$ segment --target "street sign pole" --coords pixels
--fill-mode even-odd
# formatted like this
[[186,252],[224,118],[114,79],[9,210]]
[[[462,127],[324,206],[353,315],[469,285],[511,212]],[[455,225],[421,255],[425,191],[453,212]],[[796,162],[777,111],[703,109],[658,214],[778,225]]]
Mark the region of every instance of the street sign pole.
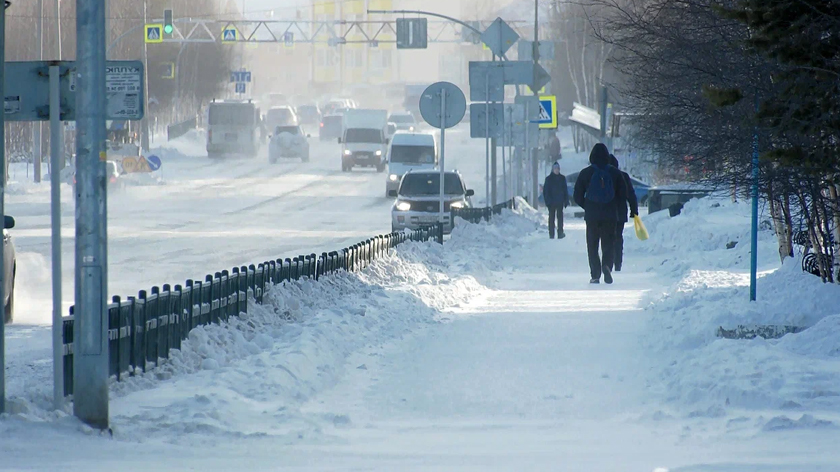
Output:
[[[533,76],[533,82],[531,86],[533,95],[538,96],[538,92],[541,87],[538,85],[539,57],[539,37],[538,33],[539,19],[539,0],[534,0],[535,8],[533,54],[533,65],[534,69]],[[529,147],[528,152],[529,161],[532,166],[532,187],[533,207],[538,209],[537,157],[535,152]],[[530,114],[526,104],[526,127],[530,123]],[[537,143],[539,139],[537,135],[536,139]],[[535,150],[538,147],[534,146]]]
[[53,306],[52,321],[54,386],[54,407],[57,411],[62,408],[64,398],[63,377],[62,306],[62,275],[60,197],[60,172],[63,160],[63,141],[60,136],[63,132],[60,117],[60,70],[58,65],[51,65],[49,69],[50,99],[50,153],[51,213],[52,259],[52,302]]
[[485,103],[486,116],[485,123],[485,149],[486,153],[485,160],[486,167],[485,178],[485,206],[490,206],[490,191],[489,187],[490,183],[489,176],[489,132],[490,112],[489,103],[489,74],[488,72],[485,82],[485,97],[487,97],[487,101]]
[[[3,111],[0,115],[0,216],[5,221],[5,210],[4,205],[6,177],[5,133],[5,31],[5,3],[0,14],[0,98],[3,102]],[[5,303],[0,303],[0,414],[5,413]],[[5,289],[5,270],[0,270],[0,300],[5,300]],[[5,267],[4,250],[0,250],[0,267]]]
[[[446,89],[441,89],[440,92],[441,106],[440,110],[441,116],[440,130],[441,136],[440,166],[440,183],[439,187],[440,199],[440,204],[439,208],[440,212],[440,223],[442,226],[445,222],[445,148],[446,110]],[[452,223],[454,228],[454,220]]]
[[105,89],[105,0],[77,0],[77,52],[76,56],[77,90],[76,99],[77,149],[75,295],[75,331],[78,336],[74,338],[74,414],[87,425],[107,430],[109,422],[108,385],[108,328],[105,302],[107,278],[107,201],[105,175]]

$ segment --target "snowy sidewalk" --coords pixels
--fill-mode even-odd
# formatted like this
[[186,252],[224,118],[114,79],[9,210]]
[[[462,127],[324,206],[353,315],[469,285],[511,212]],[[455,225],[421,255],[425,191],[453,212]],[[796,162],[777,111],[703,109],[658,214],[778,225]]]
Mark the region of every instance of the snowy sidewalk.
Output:
[[[673,399],[681,389],[705,404],[722,403],[714,392],[761,378],[742,374],[715,383],[697,372],[696,363],[714,358],[720,369],[762,369],[762,363],[739,365],[739,357],[696,357],[697,348],[679,350],[679,357],[651,346],[651,336],[682,342],[671,330],[669,304],[656,298],[683,278],[686,261],[678,251],[665,248],[671,237],[628,245],[624,268],[612,285],[590,285],[582,221],[568,218],[565,240],[548,240],[544,224],[534,233],[536,215],[525,209],[523,215],[504,214],[494,225],[464,225],[446,245],[408,244],[363,272],[279,287],[266,294],[270,302],[227,325],[195,330],[183,352],[156,372],[112,386],[113,439],[80,427],[74,419],[43,412],[20,400],[21,416],[0,422],[0,448],[0,470],[202,470],[565,471],[610,472],[835,471],[838,431],[834,423],[805,431],[792,429],[752,435],[744,433],[743,425],[762,425],[779,413],[713,407],[711,416],[694,416],[694,406]],[[711,252],[734,237],[724,232],[699,250],[713,263],[744,259],[742,252]],[[697,220],[668,220],[662,215],[648,219],[664,236],[669,225],[693,225]],[[758,343],[732,341],[728,351],[711,342],[701,348],[722,353],[746,351]],[[701,318],[702,312],[679,313],[679,304],[672,317]],[[685,293],[669,294],[670,300],[684,304]]]

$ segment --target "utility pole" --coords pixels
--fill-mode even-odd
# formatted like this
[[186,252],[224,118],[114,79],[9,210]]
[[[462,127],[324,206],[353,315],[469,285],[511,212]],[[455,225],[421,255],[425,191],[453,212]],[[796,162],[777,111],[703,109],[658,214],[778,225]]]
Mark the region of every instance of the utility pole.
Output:
[[[537,78],[539,55],[539,38],[538,33],[539,29],[538,25],[539,17],[539,0],[535,0],[534,40],[532,44],[533,64],[533,81],[531,87],[534,96],[538,96]],[[536,152],[537,146],[528,149],[529,161],[532,166],[532,194],[533,198],[532,205],[536,209],[538,206],[538,193],[537,154]],[[526,118],[526,126],[530,124],[529,114]],[[539,143],[539,138],[537,135],[536,143]]]
[[109,424],[108,369],[108,332],[106,295],[107,291],[107,201],[105,171],[106,147],[105,112],[105,0],[77,0],[77,51],[76,58],[77,90],[76,95],[77,149],[75,291],[74,384],[74,414],[87,425],[106,430]]
[[[42,159],[42,140],[41,136],[42,128],[42,122],[38,121],[33,123],[33,156],[34,178],[34,182],[41,183]],[[39,0],[38,8],[39,14],[39,18],[37,24],[38,48],[38,59],[43,61],[43,29],[44,17],[43,0]]]
[[[5,191],[6,177],[5,134],[5,100],[3,97],[4,106],[4,112],[0,114],[0,216],[5,222]],[[0,414],[5,413],[5,303],[0,303]],[[0,17],[0,98],[5,96],[5,9],[11,5],[5,0]],[[5,301],[5,270],[0,270],[0,300]],[[5,251],[0,249],[0,267],[5,267]]]
[[[149,89],[148,88],[148,72],[149,68],[148,61],[148,46],[144,40],[143,53],[143,62],[145,74],[143,86],[145,90],[144,97],[145,102],[144,106],[147,112],[141,120],[141,148],[144,154],[150,149],[150,132],[148,112]],[[143,0],[143,10],[144,24],[148,24],[147,4],[147,0]]]

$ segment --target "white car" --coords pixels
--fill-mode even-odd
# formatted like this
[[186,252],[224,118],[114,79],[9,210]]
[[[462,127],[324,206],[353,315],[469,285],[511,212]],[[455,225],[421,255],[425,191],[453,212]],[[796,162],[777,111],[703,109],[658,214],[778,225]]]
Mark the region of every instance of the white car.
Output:
[[437,143],[434,135],[429,133],[414,133],[402,131],[398,131],[391,137],[387,153],[388,163],[388,176],[386,180],[386,196],[393,190],[397,190],[403,175],[410,171],[433,170],[437,168],[438,160],[438,154]]
[[302,162],[309,162],[309,135],[304,134],[300,126],[296,125],[294,126],[276,126],[269,145],[269,160],[271,164],[275,163],[282,158],[300,158]]
[[[406,229],[416,229],[434,224],[440,221],[440,172],[432,170],[405,173],[402,179],[398,190],[389,192],[390,196],[397,197],[392,207],[392,231],[396,232]],[[444,233],[449,234],[452,230],[452,223],[449,211],[453,208],[467,208],[471,206],[470,199],[474,194],[473,190],[467,189],[460,174],[449,170],[444,175]]]
[[417,123],[414,117],[411,113],[407,112],[400,112],[396,113],[392,113],[388,118],[388,122],[394,123],[398,131],[402,130],[405,131],[414,131],[417,127]]
[[4,269],[5,293],[5,318],[4,323],[12,323],[14,316],[14,294],[16,270],[16,256],[14,244],[11,236],[7,230],[15,227],[15,219],[9,215],[5,215],[3,234],[4,240],[4,261],[5,265]]

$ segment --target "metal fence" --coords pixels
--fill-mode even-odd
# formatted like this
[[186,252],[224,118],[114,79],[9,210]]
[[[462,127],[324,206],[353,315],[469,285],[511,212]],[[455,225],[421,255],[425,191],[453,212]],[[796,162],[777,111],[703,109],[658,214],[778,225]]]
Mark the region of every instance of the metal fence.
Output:
[[497,215],[501,213],[503,209],[515,209],[515,199],[511,199],[509,200],[491,207],[479,208],[450,208],[450,214],[451,220],[454,224],[456,217],[463,219],[471,223],[477,224],[482,221],[490,221],[492,215]]
[[[171,349],[179,349],[191,330],[198,326],[222,322],[247,311],[248,298],[261,305],[265,293],[273,285],[304,279],[317,280],[321,277],[340,271],[353,272],[362,270],[400,244],[409,241],[442,241],[443,229],[441,225],[411,231],[381,235],[339,250],[327,253],[304,255],[243,266],[207,275],[204,280],[189,280],[183,285],[152,287],[150,292],[140,291],[137,297],[114,297],[108,307],[109,373],[118,381],[156,367],[168,357]],[[64,394],[73,394],[74,307],[70,307],[70,316],[63,317]]]

